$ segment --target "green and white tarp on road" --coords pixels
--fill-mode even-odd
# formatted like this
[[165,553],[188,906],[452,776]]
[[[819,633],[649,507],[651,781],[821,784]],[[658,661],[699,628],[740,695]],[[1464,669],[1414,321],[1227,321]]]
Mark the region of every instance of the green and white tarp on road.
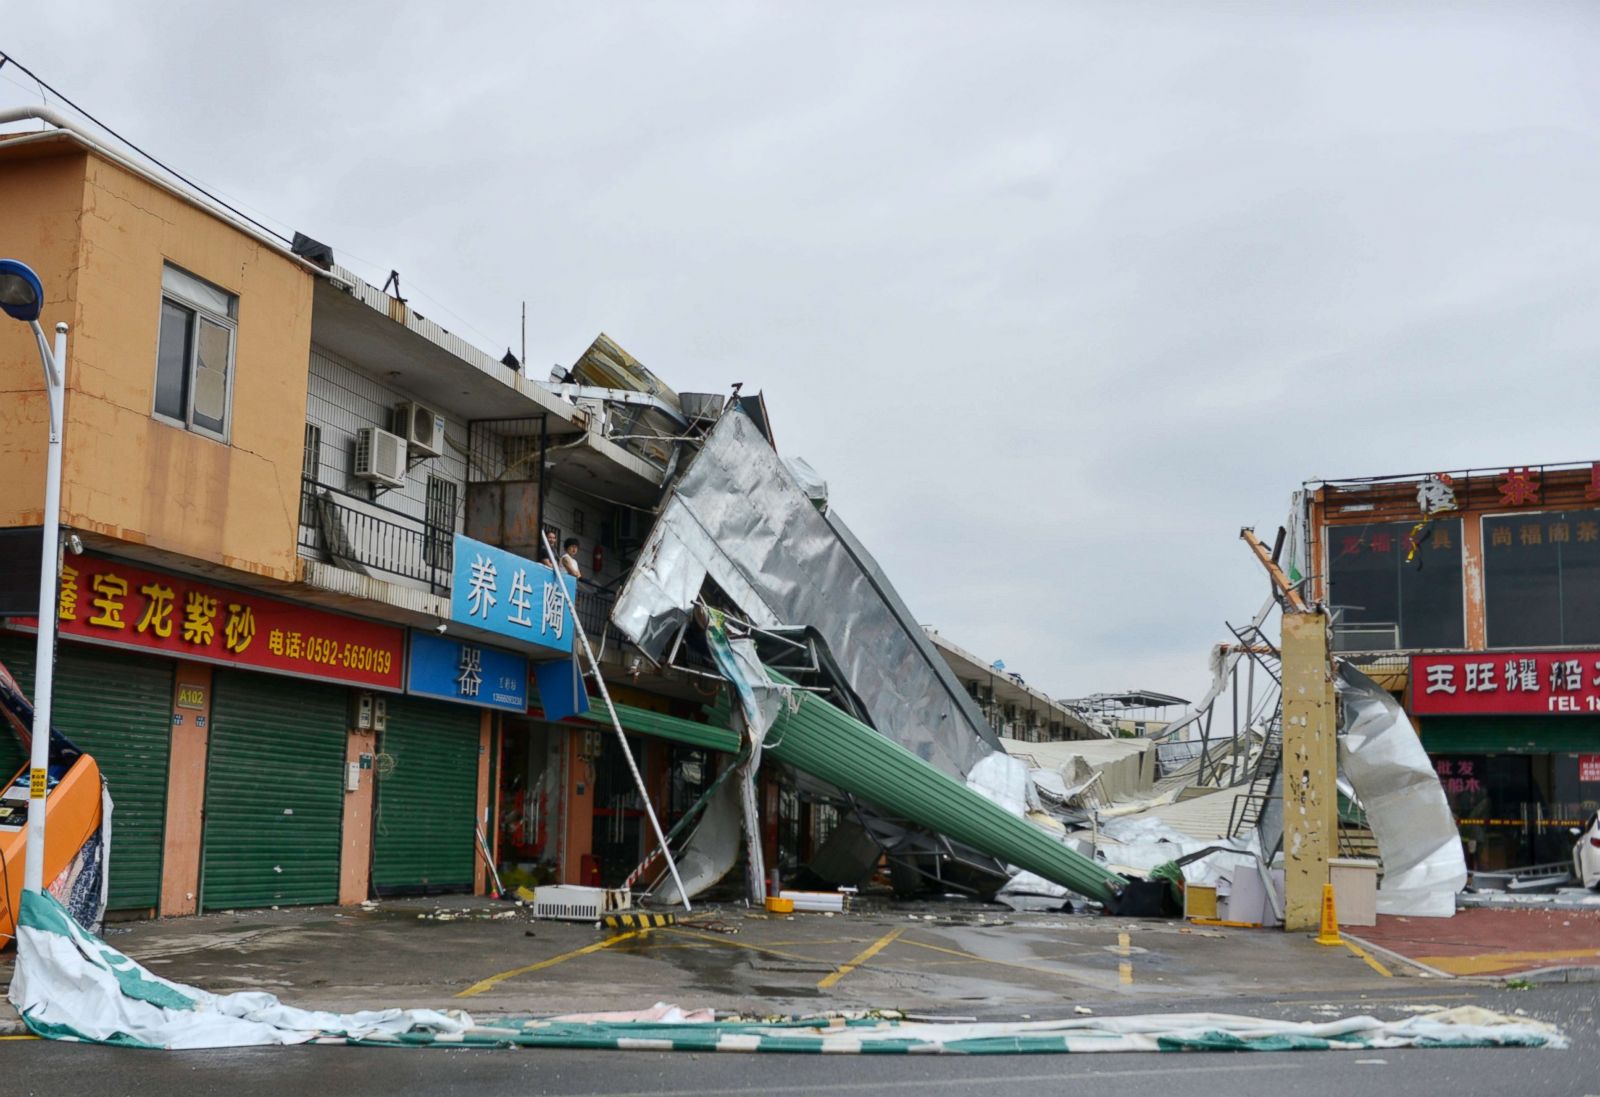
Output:
[[294,1008],[261,991],[218,995],[160,978],[83,929],[50,896],[26,891],[21,904],[17,960],[9,997],[31,1031],[41,1037],[143,1048],[188,1049],[319,1042],[376,1046],[523,1047],[759,1052],[976,1054],[1218,1050],[1256,1051],[1492,1047],[1565,1047],[1563,1035],[1551,1026],[1468,1007],[1388,1023],[1365,1015],[1314,1024],[1204,1013],[1080,1018],[1057,1021],[969,1023],[917,1023],[879,1017],[826,1016],[781,1022],[708,1019],[707,1010],[689,1014],[668,1005],[630,1014],[599,1014],[538,1019],[498,1018],[480,1023],[464,1012],[390,1009],[343,1014]]

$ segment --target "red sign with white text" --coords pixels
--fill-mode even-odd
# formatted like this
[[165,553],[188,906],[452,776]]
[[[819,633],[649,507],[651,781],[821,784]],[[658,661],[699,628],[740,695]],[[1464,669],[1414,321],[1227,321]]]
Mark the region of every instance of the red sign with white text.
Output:
[[1578,759],[1579,781],[1585,783],[1600,783],[1600,754],[1581,754]]
[[[58,606],[59,635],[226,665],[398,691],[402,688],[404,630],[400,628],[363,621],[177,575],[88,556],[67,556],[63,565]],[[21,619],[17,623],[36,628],[34,619]]]
[[1600,714],[1600,652],[1567,652],[1486,652],[1412,656],[1410,671],[1411,709],[1416,715]]

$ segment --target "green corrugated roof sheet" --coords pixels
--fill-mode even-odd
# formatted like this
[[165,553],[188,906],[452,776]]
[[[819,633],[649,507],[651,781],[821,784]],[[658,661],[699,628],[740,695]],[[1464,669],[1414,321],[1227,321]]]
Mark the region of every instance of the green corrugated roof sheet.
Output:
[[[1010,813],[812,693],[796,693],[801,698],[797,712],[783,711],[767,734],[764,751],[774,759],[827,781],[898,817],[905,818],[1091,898],[1107,901],[1128,881],[1069,848],[1046,831]],[[618,716],[627,730],[701,747],[731,752],[738,750],[738,736],[728,728],[730,714],[724,699],[710,713],[711,725],[618,704]],[[589,719],[607,723],[603,703],[592,699]]]

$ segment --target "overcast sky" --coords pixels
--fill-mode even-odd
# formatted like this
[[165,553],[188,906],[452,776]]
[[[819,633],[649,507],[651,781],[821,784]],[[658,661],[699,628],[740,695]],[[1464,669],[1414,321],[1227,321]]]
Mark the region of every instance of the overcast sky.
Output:
[[[1207,647],[1260,604],[1266,583],[1236,535],[1243,524],[1273,531],[1302,479],[1596,458],[1600,165],[1600,7],[1592,4],[849,3],[613,4],[56,2],[7,21],[0,47],[136,141],[286,230],[303,230],[375,283],[396,267],[416,308],[497,355],[518,343],[520,301],[527,299],[530,371],[541,378],[605,330],[678,390],[724,390],[734,380],[767,393],[781,451],[804,456],[830,480],[833,498],[924,622],[1059,696],[1138,686],[1195,695],[1205,687]],[[38,102],[37,89],[7,66],[0,103]]]

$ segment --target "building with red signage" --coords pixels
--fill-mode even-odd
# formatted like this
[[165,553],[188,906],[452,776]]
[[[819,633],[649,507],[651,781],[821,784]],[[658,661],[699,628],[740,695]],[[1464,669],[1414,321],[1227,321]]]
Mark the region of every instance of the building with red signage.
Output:
[[1334,646],[1399,696],[1431,756],[1457,818],[1471,867],[1483,871],[1564,861],[1570,857],[1570,832],[1600,806],[1600,462],[1577,463],[1316,482],[1306,492],[1307,552],[1299,567],[1331,614]]
[[[328,248],[242,221],[94,137],[53,125],[0,135],[0,200],[7,212],[7,251],[39,271],[45,287],[44,324],[69,324],[61,522],[69,543],[57,607],[56,723],[98,759],[115,801],[110,885],[112,910],[167,915],[238,907],[359,901],[375,894],[482,889],[485,847],[509,869],[572,880],[621,880],[646,850],[641,810],[613,740],[580,721],[547,721],[525,668],[556,656],[547,644],[479,627],[460,615],[453,575],[456,538],[466,535],[513,554],[518,573],[539,574],[539,530],[579,541],[578,618],[602,645],[612,590],[642,539],[672,451],[670,407],[642,396],[619,408],[605,394],[643,369],[603,336],[558,384],[535,380],[456,336],[335,262]],[[0,661],[32,690],[47,417],[39,359],[25,325],[0,328]],[[707,754],[638,739],[635,752],[662,801],[687,803],[715,770]],[[694,694],[686,683],[643,676],[616,693],[640,710],[673,711]],[[16,743],[0,737],[0,768],[8,778],[22,763]]]

